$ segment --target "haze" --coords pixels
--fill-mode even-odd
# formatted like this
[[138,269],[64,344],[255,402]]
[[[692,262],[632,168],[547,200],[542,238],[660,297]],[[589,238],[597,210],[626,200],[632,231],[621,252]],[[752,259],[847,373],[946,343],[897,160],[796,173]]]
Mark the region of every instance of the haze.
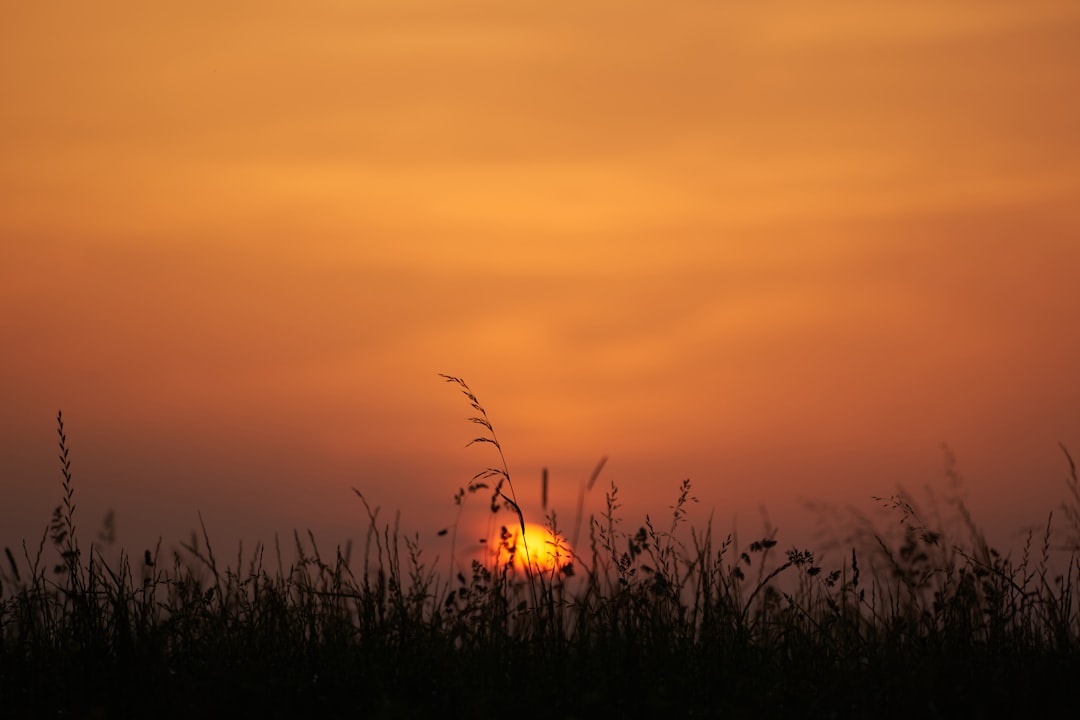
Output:
[[90,540],[112,508],[120,544],[183,540],[203,516],[212,535],[249,542],[309,528],[332,544],[362,534],[368,518],[352,487],[427,543],[455,520],[454,492],[496,459],[487,447],[463,447],[476,434],[465,399],[437,373],[464,377],[488,409],[529,517],[541,523],[539,472],[550,467],[552,504],[569,524],[580,485],[602,455],[610,458],[586,506],[596,512],[615,481],[629,522],[667,517],[684,477],[694,482],[694,519],[758,532],[762,504],[784,539],[811,531],[822,514],[805,502],[872,509],[900,485],[950,492],[942,443],[949,443],[975,520],[1005,541],[1042,522],[1064,496],[1068,466],[1058,442],[1080,453],[1076,272],[1080,266],[1080,11],[1073,2],[762,2],[387,2],[0,3],[0,388],[0,473],[5,487],[0,543],[39,538],[60,495],[55,413],[62,407],[71,448],[80,530]]

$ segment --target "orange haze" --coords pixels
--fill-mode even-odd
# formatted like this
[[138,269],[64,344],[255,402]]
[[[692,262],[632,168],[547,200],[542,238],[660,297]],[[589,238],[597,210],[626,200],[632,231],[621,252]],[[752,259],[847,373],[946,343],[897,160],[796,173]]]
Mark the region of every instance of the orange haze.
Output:
[[[4,490],[0,545],[40,537],[61,494],[54,416],[64,409],[82,538],[93,541],[110,508],[121,544],[181,541],[202,519],[224,546],[310,528],[328,544],[363,539],[369,516],[351,488],[361,490],[381,524],[396,522],[447,562],[445,529],[458,523],[457,558],[484,537],[489,496],[467,496],[460,519],[452,497],[475,473],[500,462],[491,445],[463,447],[477,432],[466,400],[437,373],[464,377],[488,411],[528,520],[542,524],[539,472],[548,466],[559,525],[589,535],[577,515],[578,494],[601,455],[611,458],[584,502],[584,515],[600,512],[612,481],[631,531],[649,515],[666,528],[683,478],[693,481],[690,521],[758,534],[763,505],[784,539],[812,532],[828,504],[870,512],[899,485],[965,493],[975,519],[1007,543],[1058,505],[1068,469],[1059,441],[1080,454],[1080,291],[1080,6],[1070,0],[873,3],[734,2],[341,0],[317,3],[103,1],[91,3],[3,3],[0,25],[0,467]],[[963,489],[951,486],[942,442],[954,452]]]

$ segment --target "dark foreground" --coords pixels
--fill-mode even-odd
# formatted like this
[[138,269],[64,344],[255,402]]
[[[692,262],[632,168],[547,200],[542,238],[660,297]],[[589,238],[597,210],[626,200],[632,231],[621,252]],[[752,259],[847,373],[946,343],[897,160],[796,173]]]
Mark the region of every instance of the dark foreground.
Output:
[[[174,552],[145,551],[140,558],[93,546],[84,550],[75,538],[73,490],[63,425],[59,422],[64,497],[40,542],[5,551],[0,563],[0,717],[135,718],[249,717],[268,718],[563,718],[582,717],[823,718],[957,718],[1034,717],[1075,708],[1080,656],[1080,483],[1072,461],[1062,528],[1049,521],[1013,557],[989,548],[959,498],[931,521],[904,492],[882,502],[901,520],[886,534],[858,522],[824,553],[780,546],[773,533],[745,545],[706,528],[685,528],[690,482],[684,482],[665,527],[627,525],[620,519],[617,487],[606,493],[606,512],[589,520],[589,548],[570,558],[550,516],[552,568],[527,573],[513,562],[530,552],[504,534],[504,564],[472,562],[447,579],[427,564],[417,541],[378,523],[372,509],[362,555],[353,559],[348,548],[324,557],[312,536],[295,536],[294,562],[261,548],[229,567],[218,563],[206,532]],[[478,490],[491,491],[491,505],[511,527],[524,522],[504,463],[478,474],[455,502]],[[492,445],[502,453],[482,408],[462,381],[449,377],[462,387]]]
[[708,527],[681,542],[678,510],[670,529],[623,532],[613,514],[593,521],[591,556],[540,574],[473,563],[471,571],[446,581],[423,564],[417,545],[372,524],[363,559],[322,558],[313,540],[296,541],[297,562],[268,573],[261,549],[240,568],[219,566],[207,541],[166,556],[161,551],[108,563],[96,548],[82,553],[65,533],[62,513],[50,544],[19,562],[9,550],[0,597],[0,717],[372,717],[376,718],[575,717],[1020,717],[1071,706],[1080,669],[1080,622],[1075,591],[1080,565],[1073,552],[1053,575],[1049,537],[1033,540],[1016,562],[976,542],[964,549],[924,526],[913,513],[893,543],[874,535],[835,565],[817,564],[812,551],[780,549],[772,537],[737,549],[730,536],[715,546]]

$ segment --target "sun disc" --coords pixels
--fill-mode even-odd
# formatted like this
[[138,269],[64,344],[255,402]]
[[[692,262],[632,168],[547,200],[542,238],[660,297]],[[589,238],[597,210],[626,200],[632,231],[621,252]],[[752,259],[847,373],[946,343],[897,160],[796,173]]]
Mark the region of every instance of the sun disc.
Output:
[[548,573],[562,569],[572,561],[572,551],[568,543],[564,538],[555,536],[547,527],[532,523],[525,523],[524,538],[519,524],[505,526],[497,533],[490,546],[495,549],[496,564],[500,567],[512,562],[516,570],[524,570],[527,564],[535,571]]

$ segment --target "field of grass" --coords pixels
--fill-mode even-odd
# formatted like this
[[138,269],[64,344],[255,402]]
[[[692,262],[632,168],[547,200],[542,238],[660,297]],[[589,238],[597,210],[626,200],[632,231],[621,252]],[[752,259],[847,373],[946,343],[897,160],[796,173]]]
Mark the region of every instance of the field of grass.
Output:
[[[903,493],[884,500],[895,513],[897,533],[863,529],[826,564],[810,549],[786,547],[774,532],[746,543],[710,527],[685,527],[690,482],[682,484],[662,525],[621,519],[618,488],[608,488],[604,512],[588,520],[586,549],[539,572],[520,564],[472,561],[471,571],[445,578],[427,559],[417,541],[368,510],[369,525],[357,551],[320,549],[314,535],[295,533],[287,554],[260,546],[222,562],[205,531],[175,552],[156,549],[106,560],[100,547],[80,545],[75,524],[74,488],[62,418],[58,418],[62,469],[61,502],[41,539],[8,549],[0,560],[0,717],[371,717],[375,718],[768,717],[1022,717],[1075,706],[1073,683],[1080,674],[1080,485],[1072,458],[1067,500],[1013,557],[989,547],[958,503],[959,523],[940,523]],[[500,462],[475,476],[456,499],[482,493],[510,529],[524,522],[494,429],[480,403],[461,379],[447,378],[465,392],[484,443],[492,445]],[[512,555],[545,551],[513,546]]]

